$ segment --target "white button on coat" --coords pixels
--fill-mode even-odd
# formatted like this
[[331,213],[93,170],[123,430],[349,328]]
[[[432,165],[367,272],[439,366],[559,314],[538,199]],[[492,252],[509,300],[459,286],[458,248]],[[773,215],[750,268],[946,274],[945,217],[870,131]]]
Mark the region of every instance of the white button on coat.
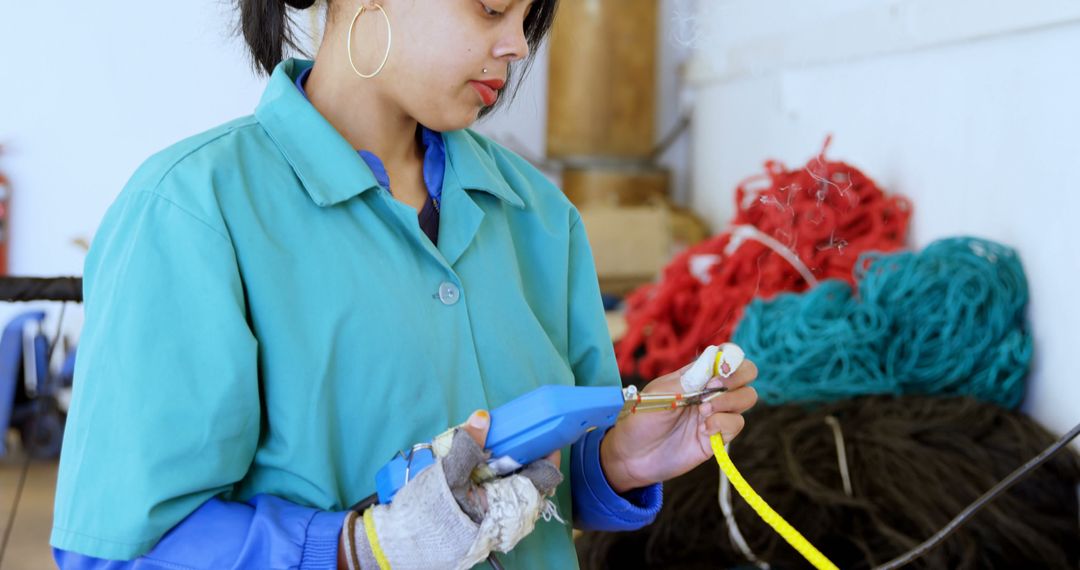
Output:
[[456,304],[460,297],[460,293],[458,287],[452,283],[448,282],[444,282],[440,284],[438,291],[438,299],[444,304],[449,306]]

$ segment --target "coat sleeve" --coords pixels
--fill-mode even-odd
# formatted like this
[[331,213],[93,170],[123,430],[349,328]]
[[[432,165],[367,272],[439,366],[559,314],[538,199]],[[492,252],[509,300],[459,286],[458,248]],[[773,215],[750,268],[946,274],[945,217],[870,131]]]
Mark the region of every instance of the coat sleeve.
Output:
[[[570,235],[569,294],[569,357],[577,384],[586,386],[621,385],[612,343],[605,319],[593,257],[580,217],[575,213]],[[604,432],[594,431],[572,446],[570,463],[571,489],[575,526],[582,530],[633,530],[651,523],[659,512],[662,502],[662,489],[660,483],[619,495],[611,488],[602,470],[599,451]]]
[[[74,560],[75,555],[112,560],[132,560],[153,551],[171,528],[173,532],[160,548],[191,556],[191,561],[209,559],[231,549],[248,558],[263,555],[266,561],[292,560],[295,567],[304,553],[303,540],[318,515],[269,498],[251,505],[221,501],[246,474],[252,462],[259,437],[261,419],[256,338],[248,324],[244,292],[237,257],[220,212],[160,185],[144,190],[125,190],[106,214],[87,259],[84,275],[85,320],[77,360],[72,404],[65,433],[58,477],[51,545],[62,553],[59,560]],[[207,513],[222,514],[221,523]],[[255,562],[249,567],[271,567]],[[180,558],[176,567],[188,567]]]
[[293,504],[274,496],[258,495],[246,503],[228,502],[213,497],[172,529],[147,553],[132,560],[109,560],[53,548],[54,559],[61,570],[149,570],[153,569],[186,570],[205,570],[262,568],[333,569],[337,567],[338,540],[346,512],[325,512]]

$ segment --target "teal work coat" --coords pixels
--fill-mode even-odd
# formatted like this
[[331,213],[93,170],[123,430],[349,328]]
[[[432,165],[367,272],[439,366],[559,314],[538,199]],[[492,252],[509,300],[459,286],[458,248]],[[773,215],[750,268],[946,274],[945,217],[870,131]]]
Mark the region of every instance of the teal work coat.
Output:
[[[374,472],[395,453],[465,420],[474,409],[491,409],[543,384],[618,385],[619,377],[603,313],[593,261],[579,214],[559,189],[522,158],[470,130],[445,132],[446,158],[438,247],[421,232],[415,211],[382,188],[358,154],[298,91],[292,81],[308,63],[289,59],[275,70],[256,112],[181,142],[146,160],[105,215],[84,268],[86,317],[76,369],[76,383],[59,475],[52,545],[100,558],[128,559],[146,552],[168,530],[212,496],[239,501],[264,493],[323,510],[343,510],[374,491]],[[568,525],[539,521],[535,532],[501,560],[510,568],[575,568],[577,563]],[[570,521],[569,484],[556,495],[561,515]]]

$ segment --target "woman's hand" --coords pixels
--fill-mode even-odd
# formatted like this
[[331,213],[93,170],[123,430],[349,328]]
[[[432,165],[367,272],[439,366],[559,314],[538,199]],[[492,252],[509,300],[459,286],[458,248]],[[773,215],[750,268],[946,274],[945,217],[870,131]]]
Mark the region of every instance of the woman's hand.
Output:
[[[620,420],[606,435],[601,443],[601,464],[609,483],[616,492],[621,493],[675,477],[687,472],[713,456],[709,439],[712,434],[721,433],[725,442],[730,442],[744,427],[742,414],[757,402],[756,390],[747,385],[757,377],[757,367],[746,359],[733,374],[726,378],[712,377],[705,388],[726,387],[728,391],[701,405],[684,407],[675,410],[632,414]],[[644,388],[643,393],[681,392],[680,376],[689,366],[655,379]]]
[[491,418],[486,411],[476,411],[463,426],[447,433],[451,439],[448,450],[438,451],[435,464],[419,472],[397,493],[391,504],[371,506],[361,517],[356,513],[347,514],[339,541],[338,568],[353,570],[379,567],[379,559],[385,559],[393,568],[470,568],[494,551],[506,552],[532,531],[545,503],[563,478],[558,469],[559,452],[528,465],[519,473],[477,484],[470,478],[475,468],[488,459],[483,450]]
[[[468,420],[461,427],[473,440],[480,449],[484,448],[490,425],[490,414],[485,410],[479,410],[473,413]],[[477,504],[482,513],[488,509],[486,493],[482,487],[476,487],[469,492],[476,496],[470,494],[470,498]],[[554,465],[556,471],[561,467],[561,450],[556,450],[543,459]]]

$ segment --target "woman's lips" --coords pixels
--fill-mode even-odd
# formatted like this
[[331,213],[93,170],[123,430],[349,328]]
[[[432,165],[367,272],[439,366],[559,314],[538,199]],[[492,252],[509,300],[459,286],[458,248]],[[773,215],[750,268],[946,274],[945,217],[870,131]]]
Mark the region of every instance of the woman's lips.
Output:
[[478,92],[485,106],[489,106],[495,103],[498,98],[498,89],[492,86],[496,82],[491,82],[469,81],[470,85]]

